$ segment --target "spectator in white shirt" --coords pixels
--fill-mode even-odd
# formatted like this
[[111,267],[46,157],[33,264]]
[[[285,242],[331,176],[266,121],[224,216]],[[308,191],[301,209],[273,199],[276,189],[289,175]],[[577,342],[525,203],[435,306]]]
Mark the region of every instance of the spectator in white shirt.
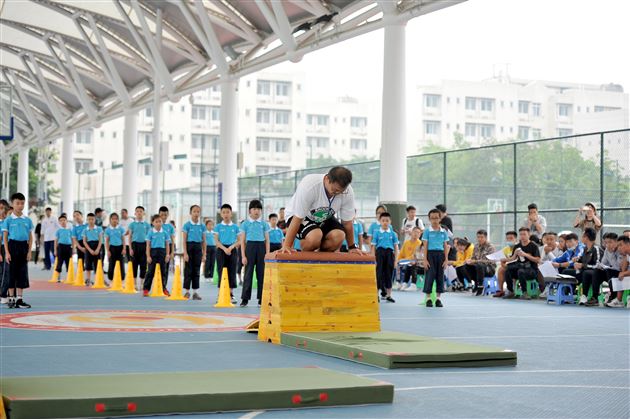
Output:
[[528,228],[530,232],[530,236],[535,235],[540,238],[546,230],[547,223],[545,218],[538,214],[538,206],[534,203],[528,204],[528,217],[522,222],[522,227]]
[[45,216],[42,220],[41,234],[44,236],[44,266],[43,270],[51,270],[52,265],[54,258],[54,243],[56,236],[56,232],[59,228],[59,226],[57,218],[52,216],[52,209],[48,206],[45,210]]
[[404,237],[403,243],[411,238],[411,232],[414,227],[418,227],[421,231],[420,232],[420,236],[424,230],[424,226],[423,222],[420,218],[416,216],[416,208],[411,205],[406,208],[407,216],[402,222],[401,233]]

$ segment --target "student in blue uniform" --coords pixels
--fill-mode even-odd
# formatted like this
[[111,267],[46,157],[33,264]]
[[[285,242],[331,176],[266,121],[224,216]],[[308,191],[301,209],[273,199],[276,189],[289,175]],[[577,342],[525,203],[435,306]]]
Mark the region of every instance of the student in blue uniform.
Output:
[[146,255],[146,237],[151,228],[150,224],[144,221],[145,211],[144,207],[138,205],[135,209],[135,220],[129,223],[127,234],[129,235],[130,249],[130,256],[132,257],[133,275],[140,284],[145,280],[147,264]]
[[245,275],[240,307],[246,307],[251,297],[252,285],[254,269],[256,270],[257,282],[257,293],[258,305],[261,304],[263,284],[264,284],[264,260],[265,254],[269,252],[270,248],[269,243],[269,226],[262,218],[262,204],[260,200],[252,200],[249,204],[249,218],[242,223],[240,227],[240,237],[243,263],[245,267]]
[[270,226],[269,237],[270,248],[269,251],[272,252],[281,249],[284,238],[284,234],[282,230],[278,225],[279,218],[277,214],[273,213],[269,215],[269,222]]
[[446,229],[440,225],[442,214],[439,209],[431,209],[428,214],[430,222],[430,226],[425,229],[422,236],[424,255],[425,280],[423,290],[427,296],[426,303],[426,307],[433,307],[433,302],[429,297],[432,292],[433,283],[436,282],[436,292],[437,298],[435,304],[436,307],[443,307],[440,297],[444,287],[444,271],[448,265],[448,255],[450,250],[448,233]]
[[85,254],[85,248],[83,245],[83,233],[88,224],[84,223],[82,211],[75,210],[73,214],[74,224],[72,228],[72,238],[74,250],[76,253],[78,259],[84,260]]
[[54,254],[56,262],[56,270],[59,274],[56,282],[61,282],[61,274],[63,265],[66,264],[66,272],[68,272],[72,257],[72,252],[73,234],[67,223],[67,217],[65,214],[61,214],[58,218],[58,222],[60,227],[55,233],[54,248]]
[[228,204],[222,204],[220,211],[222,222],[217,224],[215,228],[215,242],[217,249],[217,270],[219,277],[219,288],[221,283],[223,268],[227,268],[228,274],[228,279],[231,291],[232,303],[237,303],[233,296],[233,291],[237,286],[236,280],[237,258],[237,254],[236,249],[239,245],[238,239],[239,231],[239,227],[232,222],[232,207]]
[[214,231],[213,231],[215,223],[212,219],[207,219],[205,223],[206,229],[204,232],[206,244],[206,257],[204,267],[204,277],[206,280],[206,282],[211,282],[213,278],[214,274],[216,257],[216,247],[214,237]]
[[395,261],[398,255],[399,247],[399,241],[396,233],[390,228],[391,224],[391,215],[387,212],[382,212],[379,216],[380,228],[372,233],[372,244],[375,248],[376,261],[377,281],[378,286],[381,292],[381,296],[387,301],[393,303],[396,301],[391,297],[392,286],[392,278],[394,271]]
[[[170,259],[174,261],[175,247],[175,229],[173,225],[168,221],[169,215],[169,209],[165,206],[161,206],[159,209],[159,214],[162,220],[162,228],[166,231],[170,238],[170,253],[171,257]],[[166,262],[166,271],[162,273],[164,279],[166,284],[168,281],[168,275],[170,271],[170,265],[171,267],[170,260]]]
[[87,227],[83,232],[83,244],[86,250],[84,271],[85,273],[85,285],[89,286],[93,284],[90,279],[91,271],[96,271],[98,261],[100,257],[100,252],[102,245],[102,234],[103,232],[102,227],[95,225],[96,219],[95,214],[89,213],[87,216]]
[[147,235],[146,240],[146,259],[149,265],[147,274],[143,286],[143,296],[148,298],[154,277],[157,263],[159,264],[162,277],[163,292],[166,296],[170,295],[167,289],[166,277],[163,273],[166,268],[166,264],[170,259],[170,236],[167,231],[163,229],[162,218],[157,213],[151,217],[152,228]]
[[109,225],[105,230],[105,246],[109,264],[107,273],[109,281],[112,282],[116,266],[116,262],[119,262],[121,274],[121,278],[124,278],[125,274],[124,258],[126,255],[126,250],[123,243],[125,234],[125,229],[119,225],[119,216],[116,212],[110,214],[110,220]]
[[32,221],[27,215],[23,213],[25,205],[25,196],[21,193],[17,192],[11,196],[11,201],[13,209],[13,213],[5,219],[2,229],[6,263],[10,265],[9,272],[8,308],[30,308],[32,307],[23,300],[23,290],[29,287],[28,264],[31,258],[32,236],[32,232],[34,228]]
[[183,241],[183,254],[185,263],[184,286],[185,292],[184,297],[189,298],[192,284],[193,293],[192,300],[202,300],[197,292],[199,287],[200,268],[206,257],[205,226],[200,222],[201,207],[197,205],[190,206],[190,213],[191,219],[185,223],[182,229]]
[[8,210],[10,206],[8,202],[4,199],[0,199],[0,304],[8,304],[8,293],[9,273],[8,269],[9,265],[5,262],[4,243],[4,239],[2,229],[5,219],[6,219]]

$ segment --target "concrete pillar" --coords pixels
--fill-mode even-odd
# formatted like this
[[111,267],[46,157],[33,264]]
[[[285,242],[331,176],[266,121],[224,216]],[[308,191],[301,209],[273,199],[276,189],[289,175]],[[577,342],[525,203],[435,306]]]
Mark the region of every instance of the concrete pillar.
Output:
[[222,186],[222,195],[221,204],[227,203],[231,205],[235,213],[238,208],[237,193],[238,178],[237,165],[237,155],[239,146],[238,131],[238,80],[233,80],[222,83],[221,88],[220,143],[219,149],[220,153],[218,179]]
[[132,215],[138,201],[137,192],[138,161],[137,156],[137,123],[138,117],[137,112],[128,112],[124,118],[124,130],[123,165],[122,188],[123,193],[122,200],[122,208],[126,208]]
[[25,197],[26,202],[25,209],[25,214],[28,214],[29,190],[29,148],[21,148],[18,155],[18,165],[17,192],[21,192]]
[[160,90],[159,86],[156,86],[154,90],[153,107],[153,136],[152,147],[151,196],[151,204],[148,209],[149,214],[157,214],[160,204],[160,186],[161,172],[160,168],[161,154],[161,149],[160,145],[161,139],[161,113]]
[[73,190],[75,169],[73,155],[73,136],[67,133],[62,140],[62,160],[61,169],[62,173],[61,186],[61,204],[60,213],[65,212],[70,220],[74,209],[74,194]]

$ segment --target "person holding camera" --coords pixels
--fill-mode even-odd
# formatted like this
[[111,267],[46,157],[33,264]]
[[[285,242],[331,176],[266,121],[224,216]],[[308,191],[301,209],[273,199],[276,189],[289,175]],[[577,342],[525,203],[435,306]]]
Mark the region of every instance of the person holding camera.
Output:
[[602,221],[598,218],[595,203],[587,202],[583,207],[579,209],[574,222],[574,228],[578,228],[584,233],[587,228],[593,228],[597,233],[602,227]]

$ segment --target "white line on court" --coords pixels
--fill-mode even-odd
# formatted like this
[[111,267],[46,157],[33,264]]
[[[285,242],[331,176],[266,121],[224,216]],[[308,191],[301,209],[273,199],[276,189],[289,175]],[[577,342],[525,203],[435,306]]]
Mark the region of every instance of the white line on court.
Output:
[[630,336],[630,334],[578,334],[574,335],[521,335],[505,336],[501,335],[495,336],[433,336],[434,338],[443,339],[486,339],[521,338],[544,338],[548,339],[567,338],[573,338],[596,337],[626,337]]
[[253,411],[246,414],[240,417],[239,419],[251,419],[265,412],[264,410],[259,410],[261,411]]
[[33,345],[10,345],[0,346],[0,349],[33,348],[42,348],[65,347],[88,347],[111,346],[134,346],[167,345],[185,345],[204,344],[227,343],[247,343],[258,342],[257,340],[251,339],[236,339],[232,340],[217,340],[195,341],[185,341],[163,342],[135,342],[99,343],[88,343],[66,344],[55,344]]
[[568,385],[560,384],[556,385],[534,384],[531,385],[527,384],[514,385],[502,384],[500,385],[458,385],[436,386],[406,387],[408,388],[395,388],[395,392],[421,390],[444,389],[471,388],[479,389],[477,388],[503,388],[507,387],[520,388],[565,388],[588,389],[608,389],[629,390],[630,387],[620,386],[604,386],[582,385]]
[[544,370],[513,370],[477,371],[479,370],[471,371],[437,371],[433,372],[429,371],[411,372],[381,372],[358,374],[355,375],[367,377],[372,376],[406,375],[441,375],[448,374],[452,375],[467,374],[537,374],[542,373],[546,374],[573,373],[586,373],[601,372],[612,373],[616,372],[625,373],[630,372],[630,369],[587,369],[583,370],[569,369],[564,370],[556,369],[546,369]]
[[450,317],[384,317],[380,320],[447,320],[468,320],[491,319],[540,319],[544,318],[557,319],[573,319],[577,318],[600,319],[620,319],[624,316],[603,316],[575,315],[557,316],[553,315],[549,316],[545,315],[541,316],[524,315],[522,316],[472,316]]

